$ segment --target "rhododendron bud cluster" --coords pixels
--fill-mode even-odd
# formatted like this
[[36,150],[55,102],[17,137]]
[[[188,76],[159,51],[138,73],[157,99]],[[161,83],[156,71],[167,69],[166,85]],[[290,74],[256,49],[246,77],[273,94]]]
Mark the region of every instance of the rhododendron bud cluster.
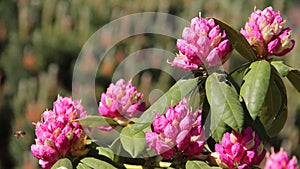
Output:
[[[111,83],[107,89],[106,93],[102,93],[100,103],[98,109],[99,112],[102,116],[114,119],[122,126],[126,126],[130,121],[129,119],[134,117],[138,117],[145,111],[146,107],[146,106],[144,102],[142,102],[142,93],[137,92],[137,90],[135,86],[133,86],[131,81],[127,82],[123,79],[119,79],[115,84]],[[108,130],[112,128],[112,126],[102,126],[101,129],[106,129]]]
[[226,132],[223,137],[222,140],[222,144],[216,144],[215,147],[215,153],[217,157],[217,162],[221,167],[230,168],[236,168],[241,169],[250,168],[250,166],[255,165],[259,165],[263,159],[266,153],[267,152],[263,149],[263,145],[262,143],[259,139],[257,134],[253,131],[251,127],[249,126],[244,130],[240,133],[233,131],[232,133]]
[[64,157],[67,155],[76,156],[81,155],[85,155],[88,150],[84,148],[85,135],[83,134],[83,130],[80,124],[73,121],[76,119],[81,118],[86,116],[84,109],[80,102],[81,101],[74,100],[73,102],[72,98],[58,96],[57,100],[54,102],[53,106],[54,106],[53,110],[46,110],[42,115],[42,119],[35,124],[35,132],[36,136],[35,143],[31,147],[32,154],[39,159],[39,164],[44,168],[49,168],[60,158]]
[[146,141],[149,147],[164,158],[173,158],[176,152],[184,152],[185,155],[190,156],[199,155],[203,148],[204,142],[204,135],[203,128],[201,124],[201,119],[202,115],[201,110],[197,110],[195,113],[190,110],[186,99],[182,99],[174,108],[171,106],[166,109],[165,115],[155,114],[153,122],[153,128],[154,132],[145,132]]
[[265,169],[297,169],[297,160],[295,156],[292,157],[292,159],[289,159],[287,152],[284,151],[282,147],[279,152],[275,153],[274,150],[273,146],[271,149],[271,154],[269,154],[266,162]]
[[280,12],[274,12],[273,7],[266,7],[263,11],[259,10],[255,10],[250,16],[248,21],[243,29],[241,29],[241,33],[243,34],[255,51],[258,57],[262,58],[266,58],[266,57],[271,55],[282,56],[286,54],[292,50],[294,46],[295,42],[291,37],[291,30],[289,27],[285,27],[285,20],[280,16]]
[[204,63],[210,66],[215,66],[221,63],[226,61],[228,57],[230,52],[232,51],[232,47],[229,40],[228,40],[225,32],[221,31],[220,27],[217,25],[213,19],[207,19],[199,17],[194,17],[191,21],[190,27],[185,27],[182,34],[182,39],[177,39],[177,46],[179,53],[171,64],[183,70],[193,70],[198,69],[198,67]]

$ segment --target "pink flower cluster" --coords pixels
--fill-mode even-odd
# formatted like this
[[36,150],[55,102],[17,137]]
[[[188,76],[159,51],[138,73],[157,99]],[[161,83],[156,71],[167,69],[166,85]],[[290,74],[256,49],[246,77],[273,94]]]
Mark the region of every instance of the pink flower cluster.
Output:
[[179,53],[171,64],[183,70],[193,70],[198,69],[198,67],[204,63],[208,66],[215,66],[226,61],[232,49],[230,42],[227,38],[226,33],[221,31],[220,26],[216,25],[214,19],[208,19],[195,17],[191,21],[190,27],[185,27],[182,34],[182,39],[177,39],[177,46]]
[[72,121],[74,120],[86,116],[84,109],[80,102],[81,101],[74,100],[73,102],[72,98],[58,96],[57,100],[53,104],[54,107],[53,110],[46,110],[42,115],[42,119],[35,124],[35,133],[36,135],[35,144],[31,145],[31,149],[33,156],[39,159],[39,164],[44,168],[50,168],[56,161],[70,153],[71,156],[78,154],[77,150],[87,152],[83,147],[78,147],[79,145],[81,146],[80,142],[86,140],[81,125]]
[[226,132],[223,137],[222,140],[222,144],[215,144],[215,149],[218,159],[217,158],[217,163],[222,167],[227,168],[250,169],[250,166],[255,165],[259,165],[265,156],[266,152],[263,148],[263,144],[262,143],[259,139],[257,134],[253,131],[251,127],[248,127],[240,133],[233,131],[232,133]]
[[[138,117],[145,111],[146,107],[145,103],[143,102],[142,101],[142,93],[138,93],[136,87],[132,85],[132,83],[130,80],[127,84],[124,79],[119,79],[115,84],[111,83],[109,87],[107,89],[106,93],[102,93],[101,98],[98,109],[99,112],[102,116],[114,119],[122,126],[123,126],[127,125],[130,121],[129,119],[134,117]],[[106,127],[102,126],[101,129],[109,130],[113,128],[113,126],[110,126]]]
[[274,150],[273,146],[271,149],[271,154],[269,154],[266,162],[265,169],[297,169],[297,160],[295,156],[292,157],[292,159],[289,159],[287,152],[284,151],[282,147],[279,152],[275,153]]
[[145,136],[147,144],[151,149],[165,158],[173,158],[176,152],[184,152],[185,155],[190,156],[199,155],[203,148],[204,142],[204,135],[203,128],[201,124],[201,120],[202,114],[200,109],[194,113],[188,108],[188,104],[186,99],[182,99],[174,108],[172,106],[168,107],[166,111],[165,115],[155,114],[153,124],[153,128],[154,132],[145,132]]
[[273,7],[266,7],[263,11],[259,10],[255,10],[250,16],[248,21],[245,26],[240,32],[243,34],[255,51],[258,57],[262,58],[266,58],[266,57],[271,55],[282,56],[286,54],[292,50],[296,42],[291,38],[291,30],[289,27],[285,27],[285,20],[280,16],[280,12],[274,12]]

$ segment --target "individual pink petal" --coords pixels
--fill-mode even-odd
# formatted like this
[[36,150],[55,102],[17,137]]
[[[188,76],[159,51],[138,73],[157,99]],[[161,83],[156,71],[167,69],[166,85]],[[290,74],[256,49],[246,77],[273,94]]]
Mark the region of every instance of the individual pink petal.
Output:
[[145,136],[147,145],[153,150],[157,153],[161,155],[162,157],[167,158],[172,158],[174,155],[174,150],[163,141],[160,139],[158,134],[154,132],[145,132]]
[[164,116],[157,113],[156,113],[154,117],[153,124],[154,131],[158,133],[163,133],[166,126],[167,126],[168,122],[167,118]]
[[175,126],[169,123],[170,124],[167,124],[164,130],[163,135],[165,139],[167,139],[169,144],[174,145],[179,131],[178,130],[177,126]]

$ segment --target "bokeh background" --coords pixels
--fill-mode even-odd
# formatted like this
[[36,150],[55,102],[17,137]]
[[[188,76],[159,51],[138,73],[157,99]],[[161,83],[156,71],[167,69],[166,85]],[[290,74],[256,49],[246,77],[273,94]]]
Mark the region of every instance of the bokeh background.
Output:
[[[29,169],[38,168],[37,161],[31,154],[30,146],[34,141],[34,127],[31,123],[38,121],[42,112],[48,108],[52,108],[52,102],[56,99],[57,95],[70,96],[72,92],[72,78],[73,66],[83,45],[93,33],[109,22],[123,16],[139,12],[163,12],[178,16],[189,21],[201,11],[203,16],[216,17],[229,23],[238,30],[244,25],[255,6],[260,9],[271,5],[276,10],[280,10],[287,23],[293,29],[293,36],[296,41],[295,49],[289,54],[283,58],[284,62],[300,70],[300,61],[299,57],[300,49],[300,0],[180,0],[151,0],[147,1],[129,0],[125,1],[119,0],[0,0],[0,133],[0,169],[22,168]],[[130,37],[115,45],[105,57],[98,69],[96,80],[96,96],[98,101],[102,91],[106,89],[116,68],[127,56],[136,51],[152,47],[163,49],[176,54],[176,40],[162,35],[150,35],[146,34]],[[299,134],[300,130],[300,94],[285,80],[288,92],[288,120],[280,135],[270,140],[271,144],[278,148],[281,144],[289,152],[300,158]],[[154,89],[164,92],[175,82],[169,74],[156,69],[151,69],[142,71],[132,79],[134,83],[144,95],[145,100],[149,106],[149,94]],[[227,70],[242,63],[245,61],[234,52],[232,58],[225,66]],[[14,132],[19,130],[25,131],[27,135],[18,138],[14,136]],[[101,42],[109,42],[111,37],[104,37]],[[126,31],[126,22],[119,29]],[[95,63],[92,59],[87,61],[87,65]],[[151,63],[160,64],[162,60]]]

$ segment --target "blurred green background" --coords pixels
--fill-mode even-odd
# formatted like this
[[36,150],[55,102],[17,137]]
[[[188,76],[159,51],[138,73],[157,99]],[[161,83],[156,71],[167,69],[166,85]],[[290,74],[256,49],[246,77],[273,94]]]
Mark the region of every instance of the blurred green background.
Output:
[[[293,37],[296,41],[296,46],[292,52],[282,59],[289,65],[300,69],[300,60],[298,55],[300,51],[300,4],[299,0],[190,0],[153,0],[145,1],[129,0],[125,1],[119,0],[20,0],[0,0],[0,133],[0,169],[21,168],[29,169],[38,168],[37,161],[31,154],[30,146],[34,141],[34,127],[31,123],[38,121],[42,112],[47,108],[52,109],[52,103],[58,94],[69,97],[72,93],[72,78],[73,66],[83,45],[93,33],[109,22],[123,16],[139,12],[161,12],[173,14],[189,21],[201,11],[203,16],[217,17],[231,24],[238,30],[244,25],[255,6],[260,9],[271,5],[276,11],[280,10],[287,23],[293,30]],[[176,40],[168,37],[156,35],[139,35],[127,39],[115,45],[105,57],[98,70],[96,80],[96,96],[98,101],[102,91],[104,91],[110,82],[115,69],[127,56],[136,51],[152,47],[163,49],[176,54]],[[281,145],[289,152],[300,158],[299,134],[300,130],[300,96],[287,80],[285,81],[288,92],[288,109],[289,115],[286,125],[278,137],[270,139],[271,143],[277,147]],[[174,83],[174,79],[166,73],[154,69],[141,71],[134,79],[134,83],[144,95],[145,101],[149,104],[148,96],[151,90],[158,88],[164,92]],[[224,65],[228,70],[244,61],[234,52],[231,60]],[[12,133],[19,130],[26,131],[26,136],[18,138]],[[110,41],[110,37],[105,37],[104,41]],[[94,63],[91,59],[87,64]],[[127,23],[123,23],[124,29]]]

